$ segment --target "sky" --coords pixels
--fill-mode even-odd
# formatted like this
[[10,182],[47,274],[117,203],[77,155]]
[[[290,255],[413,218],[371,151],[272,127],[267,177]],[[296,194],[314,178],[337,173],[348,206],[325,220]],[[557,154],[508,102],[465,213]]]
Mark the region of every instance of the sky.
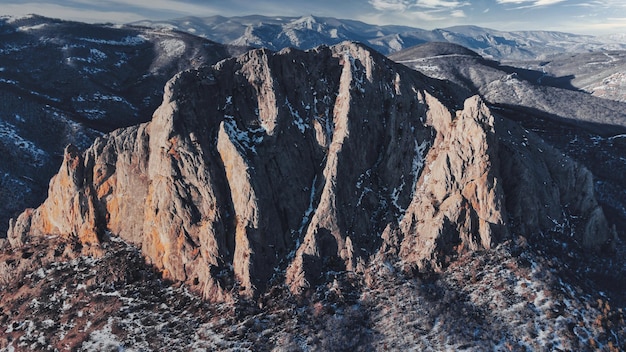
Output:
[[360,20],[367,23],[384,25],[389,24],[403,25],[426,29],[443,28],[456,25],[473,25],[502,30],[553,30],[573,33],[599,35],[617,33],[626,33],[626,0],[290,0],[92,0],[0,0],[0,15],[20,16],[33,14],[92,23],[97,22],[126,23],[145,19],[160,20],[191,16],[201,17],[214,15],[233,16],[256,14],[272,16],[298,16],[311,15]]

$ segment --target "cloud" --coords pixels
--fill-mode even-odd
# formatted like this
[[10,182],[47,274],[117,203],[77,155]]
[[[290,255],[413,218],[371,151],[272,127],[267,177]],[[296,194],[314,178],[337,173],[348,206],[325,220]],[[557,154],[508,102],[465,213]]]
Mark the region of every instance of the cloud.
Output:
[[452,0],[411,0],[413,1],[405,0],[371,0],[367,1],[377,10],[382,11],[402,11],[419,8],[424,9],[435,9],[440,10],[455,9],[460,7],[469,5],[471,3]]
[[463,10],[455,10],[451,12],[451,16],[457,18],[463,18],[467,17]]
[[544,6],[548,6],[563,2],[564,0],[496,0],[497,3],[502,4],[529,4],[524,6],[518,7],[521,8],[540,7]]
[[152,11],[161,12],[161,11],[182,14],[194,14],[199,16],[213,14],[217,14],[219,10],[208,5],[204,4],[195,4],[189,1],[163,0],[153,0],[149,1],[141,0],[100,0],[96,2],[92,0],[72,0],[77,3],[82,3],[86,5],[96,6],[106,8],[110,8],[116,6],[119,8],[133,8]]
[[531,2],[535,0],[500,0],[496,0],[497,3],[502,4],[507,4],[511,3],[516,4],[520,4],[526,2]]
[[428,12],[419,11],[415,12],[411,12],[411,17],[423,21],[427,21],[431,22],[442,21],[446,20],[448,18],[446,16],[442,16],[439,14],[435,12]]
[[536,0],[532,6],[547,6],[559,3],[564,1],[566,0],[538,0],[537,2]]
[[462,8],[471,5],[469,1],[461,0],[368,0],[369,4],[374,8],[374,13],[368,14],[369,19],[375,19],[376,23],[395,24],[401,24],[415,26],[439,28],[466,21],[468,16]]
[[620,7],[626,7],[626,3],[622,0],[590,0],[588,1],[583,1],[571,4],[570,6],[585,7],[600,9],[606,9]]
[[141,0],[67,0],[20,2],[15,0],[9,1],[4,0],[0,12],[7,15],[20,16],[28,14],[35,14],[50,17],[88,22],[107,22],[126,23],[144,19],[148,16],[167,18],[185,15],[207,16],[221,13],[216,8],[206,5],[199,4],[188,1],[164,0],[152,0],[148,2]]
[[606,7],[626,7],[626,3],[622,0],[597,0],[593,2],[595,2],[600,4]]
[[367,1],[377,10],[384,11],[402,11],[406,10],[409,6],[409,2],[404,0],[371,0]]
[[113,11],[85,9],[73,7],[54,4],[38,2],[28,2],[16,4],[2,4],[2,14],[19,17],[31,14],[36,14],[53,18],[68,19],[90,23],[99,22],[111,22],[113,18],[118,23],[126,23],[140,20],[145,18],[137,14],[131,13],[124,11]]
[[463,6],[469,5],[469,2],[450,1],[444,0],[417,0],[413,6],[417,7],[430,8],[457,8]]
[[589,32],[593,32],[605,34],[609,34],[621,32],[626,34],[626,18],[607,18],[605,22],[600,23],[588,24],[578,24],[576,29]]

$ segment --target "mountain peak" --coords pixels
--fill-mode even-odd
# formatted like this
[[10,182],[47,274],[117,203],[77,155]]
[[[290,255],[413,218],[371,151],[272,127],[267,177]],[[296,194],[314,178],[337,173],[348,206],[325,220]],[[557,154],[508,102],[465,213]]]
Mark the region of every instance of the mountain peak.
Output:
[[293,21],[295,23],[305,23],[309,24],[318,23],[318,20],[316,16],[312,15],[306,15],[308,16],[303,16]]
[[[506,119],[494,115],[479,97],[451,98],[450,89],[359,44],[346,42],[332,47],[322,47],[307,52],[255,50],[213,66],[179,73],[167,84],[163,102],[149,123],[120,130],[98,139],[83,155],[68,147],[60,173],[51,181],[48,199],[37,209],[27,211],[11,222],[9,241],[16,247],[33,236],[77,236],[87,248],[96,248],[111,235],[139,246],[146,257],[166,278],[185,282],[209,300],[222,301],[235,299],[233,288],[238,287],[237,295],[255,297],[282,280],[298,295],[323,282],[325,271],[363,272],[378,254],[418,271],[442,270],[461,253],[491,248],[516,233],[548,232],[554,220],[571,222],[574,237],[584,248],[597,249],[612,238],[605,218],[594,197],[590,173]],[[531,150],[518,147],[525,138],[533,141]]]

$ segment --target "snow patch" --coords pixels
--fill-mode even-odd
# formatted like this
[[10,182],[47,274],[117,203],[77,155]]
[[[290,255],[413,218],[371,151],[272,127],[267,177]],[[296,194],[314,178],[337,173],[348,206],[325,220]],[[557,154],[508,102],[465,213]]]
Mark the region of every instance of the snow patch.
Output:
[[360,175],[355,186],[357,190],[361,190],[361,193],[357,201],[357,202],[356,206],[359,207],[361,205],[363,197],[368,193],[373,192],[374,191],[370,188],[365,186],[363,186],[363,184],[365,180],[370,178],[372,170],[368,169],[366,172]]
[[39,148],[31,141],[25,139],[19,135],[15,126],[5,121],[0,121],[0,145],[5,145],[7,149],[18,148],[23,153],[27,155],[34,166],[40,167],[44,165],[48,157],[47,153],[43,150]]
[[92,121],[104,119],[106,116],[106,111],[101,110],[97,109],[85,109],[81,110],[77,110],[81,115],[81,117],[83,117],[87,119]]
[[265,129],[261,128],[245,130],[240,129],[234,117],[229,115],[225,115],[223,122],[225,132],[238,149],[244,151],[251,151],[256,154],[256,146],[262,142],[265,134]]
[[423,73],[428,73],[432,74],[434,73],[438,73],[442,70],[441,69],[439,66],[430,64],[425,64],[427,65],[418,65],[412,66],[414,69],[419,71]]
[[61,102],[61,99],[52,97],[46,94],[41,93],[33,91],[30,92],[30,93],[37,96],[44,98],[50,101],[57,102]]
[[389,40],[388,46],[394,51],[399,51],[403,49],[404,48],[404,44],[402,40],[399,36],[397,36],[395,37],[390,42]]
[[398,187],[394,188],[390,195],[391,203],[396,209],[400,215],[400,218],[397,220],[400,221],[402,216],[406,213],[406,209],[402,208],[399,204],[399,198],[402,191],[405,186],[404,174],[403,176],[402,174],[401,179],[402,183]]
[[165,53],[169,57],[174,57],[182,55],[186,49],[186,45],[184,41],[176,39],[167,39],[159,42],[159,46]]
[[40,24],[32,26],[22,26],[17,28],[18,31],[22,31],[24,32],[34,30],[38,30],[43,28],[47,26],[47,23],[43,23],[41,24]]
[[308,126],[307,125],[304,120],[300,115],[297,109],[294,109],[294,108],[291,104],[287,98],[285,98],[285,105],[288,107],[293,118],[293,122],[296,127],[300,130],[300,132],[304,134],[305,131]]
[[17,85],[18,83],[17,81],[8,79],[0,78],[0,83],[4,83],[8,84]]
[[413,177],[412,192],[415,192],[415,190],[419,175],[424,168],[425,162],[426,153],[430,145],[430,141],[425,140],[420,145],[416,139],[414,142],[414,154],[412,162],[412,167],[411,174]]
[[302,233],[305,227],[309,222],[312,214],[314,210],[314,202],[316,190],[316,187],[317,175],[315,175],[310,189],[309,204],[308,208],[305,211],[304,215],[302,219],[300,229],[299,227],[298,233]]
[[317,98],[317,96],[314,96],[313,109],[314,118],[322,127],[327,140],[330,141],[332,138],[333,126],[332,119],[330,116],[330,108],[332,99],[326,95],[320,100],[323,105],[323,112],[319,112],[318,105],[320,102]]
[[622,72],[618,72],[611,75],[607,77],[602,81],[600,85],[592,86],[588,86],[584,88],[584,89],[592,94],[592,95],[606,98],[613,99],[620,101],[626,101],[626,73]]
[[353,81],[355,88],[362,93],[365,93],[364,83],[365,73],[356,65],[356,59],[352,55],[348,49],[344,53],[344,59],[346,62],[350,62]]
[[126,100],[120,96],[103,94],[98,92],[90,96],[81,95],[72,98],[72,101],[81,103],[84,102],[100,102],[104,101],[124,103],[128,105],[132,105]]
[[118,41],[112,40],[106,40],[90,38],[85,37],[81,38],[77,38],[80,40],[92,43],[111,45],[130,46],[135,46],[140,45],[146,42],[148,40],[140,36],[127,36]]
[[101,61],[107,58],[107,55],[103,52],[97,49],[93,48],[91,49],[90,50],[90,55],[96,63],[97,62]]
[[115,320],[110,316],[106,325],[102,329],[93,331],[90,335],[88,340],[83,343],[82,346],[83,349],[89,351],[109,351],[114,350],[123,351],[124,347],[119,339],[112,331],[112,326]]

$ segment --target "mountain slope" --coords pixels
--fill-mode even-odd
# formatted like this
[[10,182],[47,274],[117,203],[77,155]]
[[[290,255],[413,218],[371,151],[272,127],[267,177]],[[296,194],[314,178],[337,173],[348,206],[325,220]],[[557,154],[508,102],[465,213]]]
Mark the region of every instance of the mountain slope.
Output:
[[544,73],[539,81],[564,81],[577,88],[585,91],[595,96],[618,101],[626,102],[626,80],[624,72],[626,72],[626,51],[604,50],[599,52],[556,55],[548,60],[510,63],[514,66],[530,69]]
[[46,187],[50,178],[59,167],[65,146],[70,143],[86,149],[97,136],[114,129],[147,121],[161,101],[164,84],[177,72],[206,63],[211,64],[230,56],[231,48],[183,33],[163,32],[147,29],[82,24],[34,16],[20,19],[0,18],[0,96],[3,102],[0,113],[0,232],[6,230],[8,219],[29,206],[37,206],[45,197]]
[[623,143],[626,132],[626,105],[622,102],[598,98],[578,90],[569,83],[552,76],[547,76],[545,72],[501,64],[470,53],[464,48],[442,43],[429,43],[391,55],[393,59],[432,77],[449,80],[481,96],[500,113],[521,123],[526,129],[534,131],[590,169],[594,175],[596,191],[606,212],[610,214],[622,238],[626,238],[626,184],[620,175],[626,171],[623,161],[626,155]]
[[[626,126],[626,119],[623,102],[599,99],[582,93],[567,80],[568,75],[550,75],[520,62],[509,65],[486,59],[462,47],[447,43],[428,43],[390,55],[391,59],[411,67],[432,77],[449,80],[483,96],[492,103],[499,104],[519,105],[550,113],[563,119],[607,125]],[[566,104],[559,103],[566,100]]]
[[498,60],[518,60],[541,59],[555,54],[607,50],[626,50],[626,44],[618,38],[585,36],[558,32],[540,31],[519,31],[507,32],[472,26],[460,26],[441,29],[430,30],[401,26],[384,26],[372,25],[357,21],[324,17],[309,16],[297,17],[269,17],[254,15],[255,16],[231,17],[215,16],[203,18],[189,17],[164,21],[141,21],[132,24],[184,31],[223,43],[261,47],[277,50],[287,47],[309,49],[323,44],[332,45],[345,40],[359,41],[387,55],[426,42],[447,42],[462,45],[471,49],[486,57]]

